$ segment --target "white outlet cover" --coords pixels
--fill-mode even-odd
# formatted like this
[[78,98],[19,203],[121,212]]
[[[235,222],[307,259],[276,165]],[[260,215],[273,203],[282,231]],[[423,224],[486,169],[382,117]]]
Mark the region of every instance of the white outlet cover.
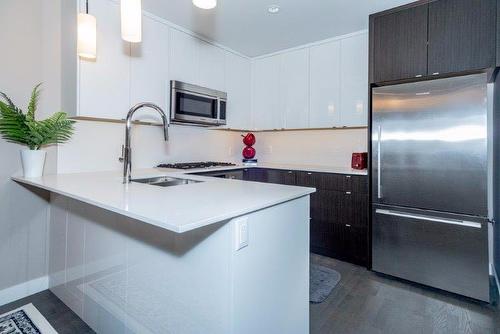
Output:
[[243,248],[247,247],[249,243],[249,232],[248,217],[242,217],[234,219],[234,245],[235,251],[241,250]]

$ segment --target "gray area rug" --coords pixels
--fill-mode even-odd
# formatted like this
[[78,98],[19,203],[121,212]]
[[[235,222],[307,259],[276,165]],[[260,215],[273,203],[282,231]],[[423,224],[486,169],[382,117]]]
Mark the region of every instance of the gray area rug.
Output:
[[341,278],[340,273],[332,269],[320,265],[314,264],[310,264],[310,303],[320,303],[327,299],[327,298],[339,282]]
[[19,308],[0,315],[0,334],[58,334],[39,311],[32,304],[28,304]]

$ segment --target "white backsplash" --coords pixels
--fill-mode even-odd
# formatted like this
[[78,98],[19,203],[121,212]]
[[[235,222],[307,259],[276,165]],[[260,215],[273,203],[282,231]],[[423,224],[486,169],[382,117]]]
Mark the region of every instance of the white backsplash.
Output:
[[[162,127],[135,125],[132,131],[133,168],[150,168],[162,162],[217,161],[240,162],[243,146],[241,133],[235,132],[211,130],[197,127],[172,125],[169,129],[170,137],[168,143],[163,142]],[[345,130],[323,130],[260,132],[256,133],[257,140],[256,147],[259,162],[321,165],[337,167],[350,167],[351,153],[367,151],[367,129],[347,129]],[[75,135],[69,143],[62,145],[58,148],[58,173],[64,173],[110,170],[118,170],[123,166],[118,160],[124,140],[124,124],[86,121],[79,121],[76,125]]]
[[260,162],[273,163],[306,164],[339,167],[351,167],[351,156],[353,152],[367,152],[367,129],[343,129],[341,130],[320,130],[268,132],[256,133],[257,141],[255,147],[257,151],[256,157]]
[[[168,142],[163,141],[163,129],[159,126],[134,125],[132,132],[132,160],[133,168],[150,168],[164,162],[180,162],[213,160],[234,162],[240,157],[240,134],[235,132],[211,130],[197,127],[173,125],[168,129],[170,137]],[[111,170],[119,170],[123,165],[117,160],[121,155],[121,148],[124,142],[125,124],[87,121],[79,121],[76,125],[76,130],[72,140],[68,143],[60,146],[58,150],[58,173],[66,173]]]

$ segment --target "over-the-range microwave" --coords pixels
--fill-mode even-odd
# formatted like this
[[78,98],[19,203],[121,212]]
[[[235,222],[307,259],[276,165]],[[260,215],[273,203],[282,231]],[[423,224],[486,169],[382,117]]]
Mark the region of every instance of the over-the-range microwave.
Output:
[[174,123],[194,124],[196,125],[209,126],[226,125],[226,115],[227,93],[199,86],[173,80],[171,82],[171,121]]

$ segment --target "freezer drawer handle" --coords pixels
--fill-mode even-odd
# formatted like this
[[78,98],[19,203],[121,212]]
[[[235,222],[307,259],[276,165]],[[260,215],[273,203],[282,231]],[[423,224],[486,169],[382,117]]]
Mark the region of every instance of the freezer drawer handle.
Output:
[[427,216],[423,215],[405,213],[401,212],[393,211],[382,209],[376,209],[376,213],[380,214],[406,218],[423,220],[428,221],[444,223],[448,224],[464,226],[476,228],[481,228],[481,224],[476,222],[458,220]]

